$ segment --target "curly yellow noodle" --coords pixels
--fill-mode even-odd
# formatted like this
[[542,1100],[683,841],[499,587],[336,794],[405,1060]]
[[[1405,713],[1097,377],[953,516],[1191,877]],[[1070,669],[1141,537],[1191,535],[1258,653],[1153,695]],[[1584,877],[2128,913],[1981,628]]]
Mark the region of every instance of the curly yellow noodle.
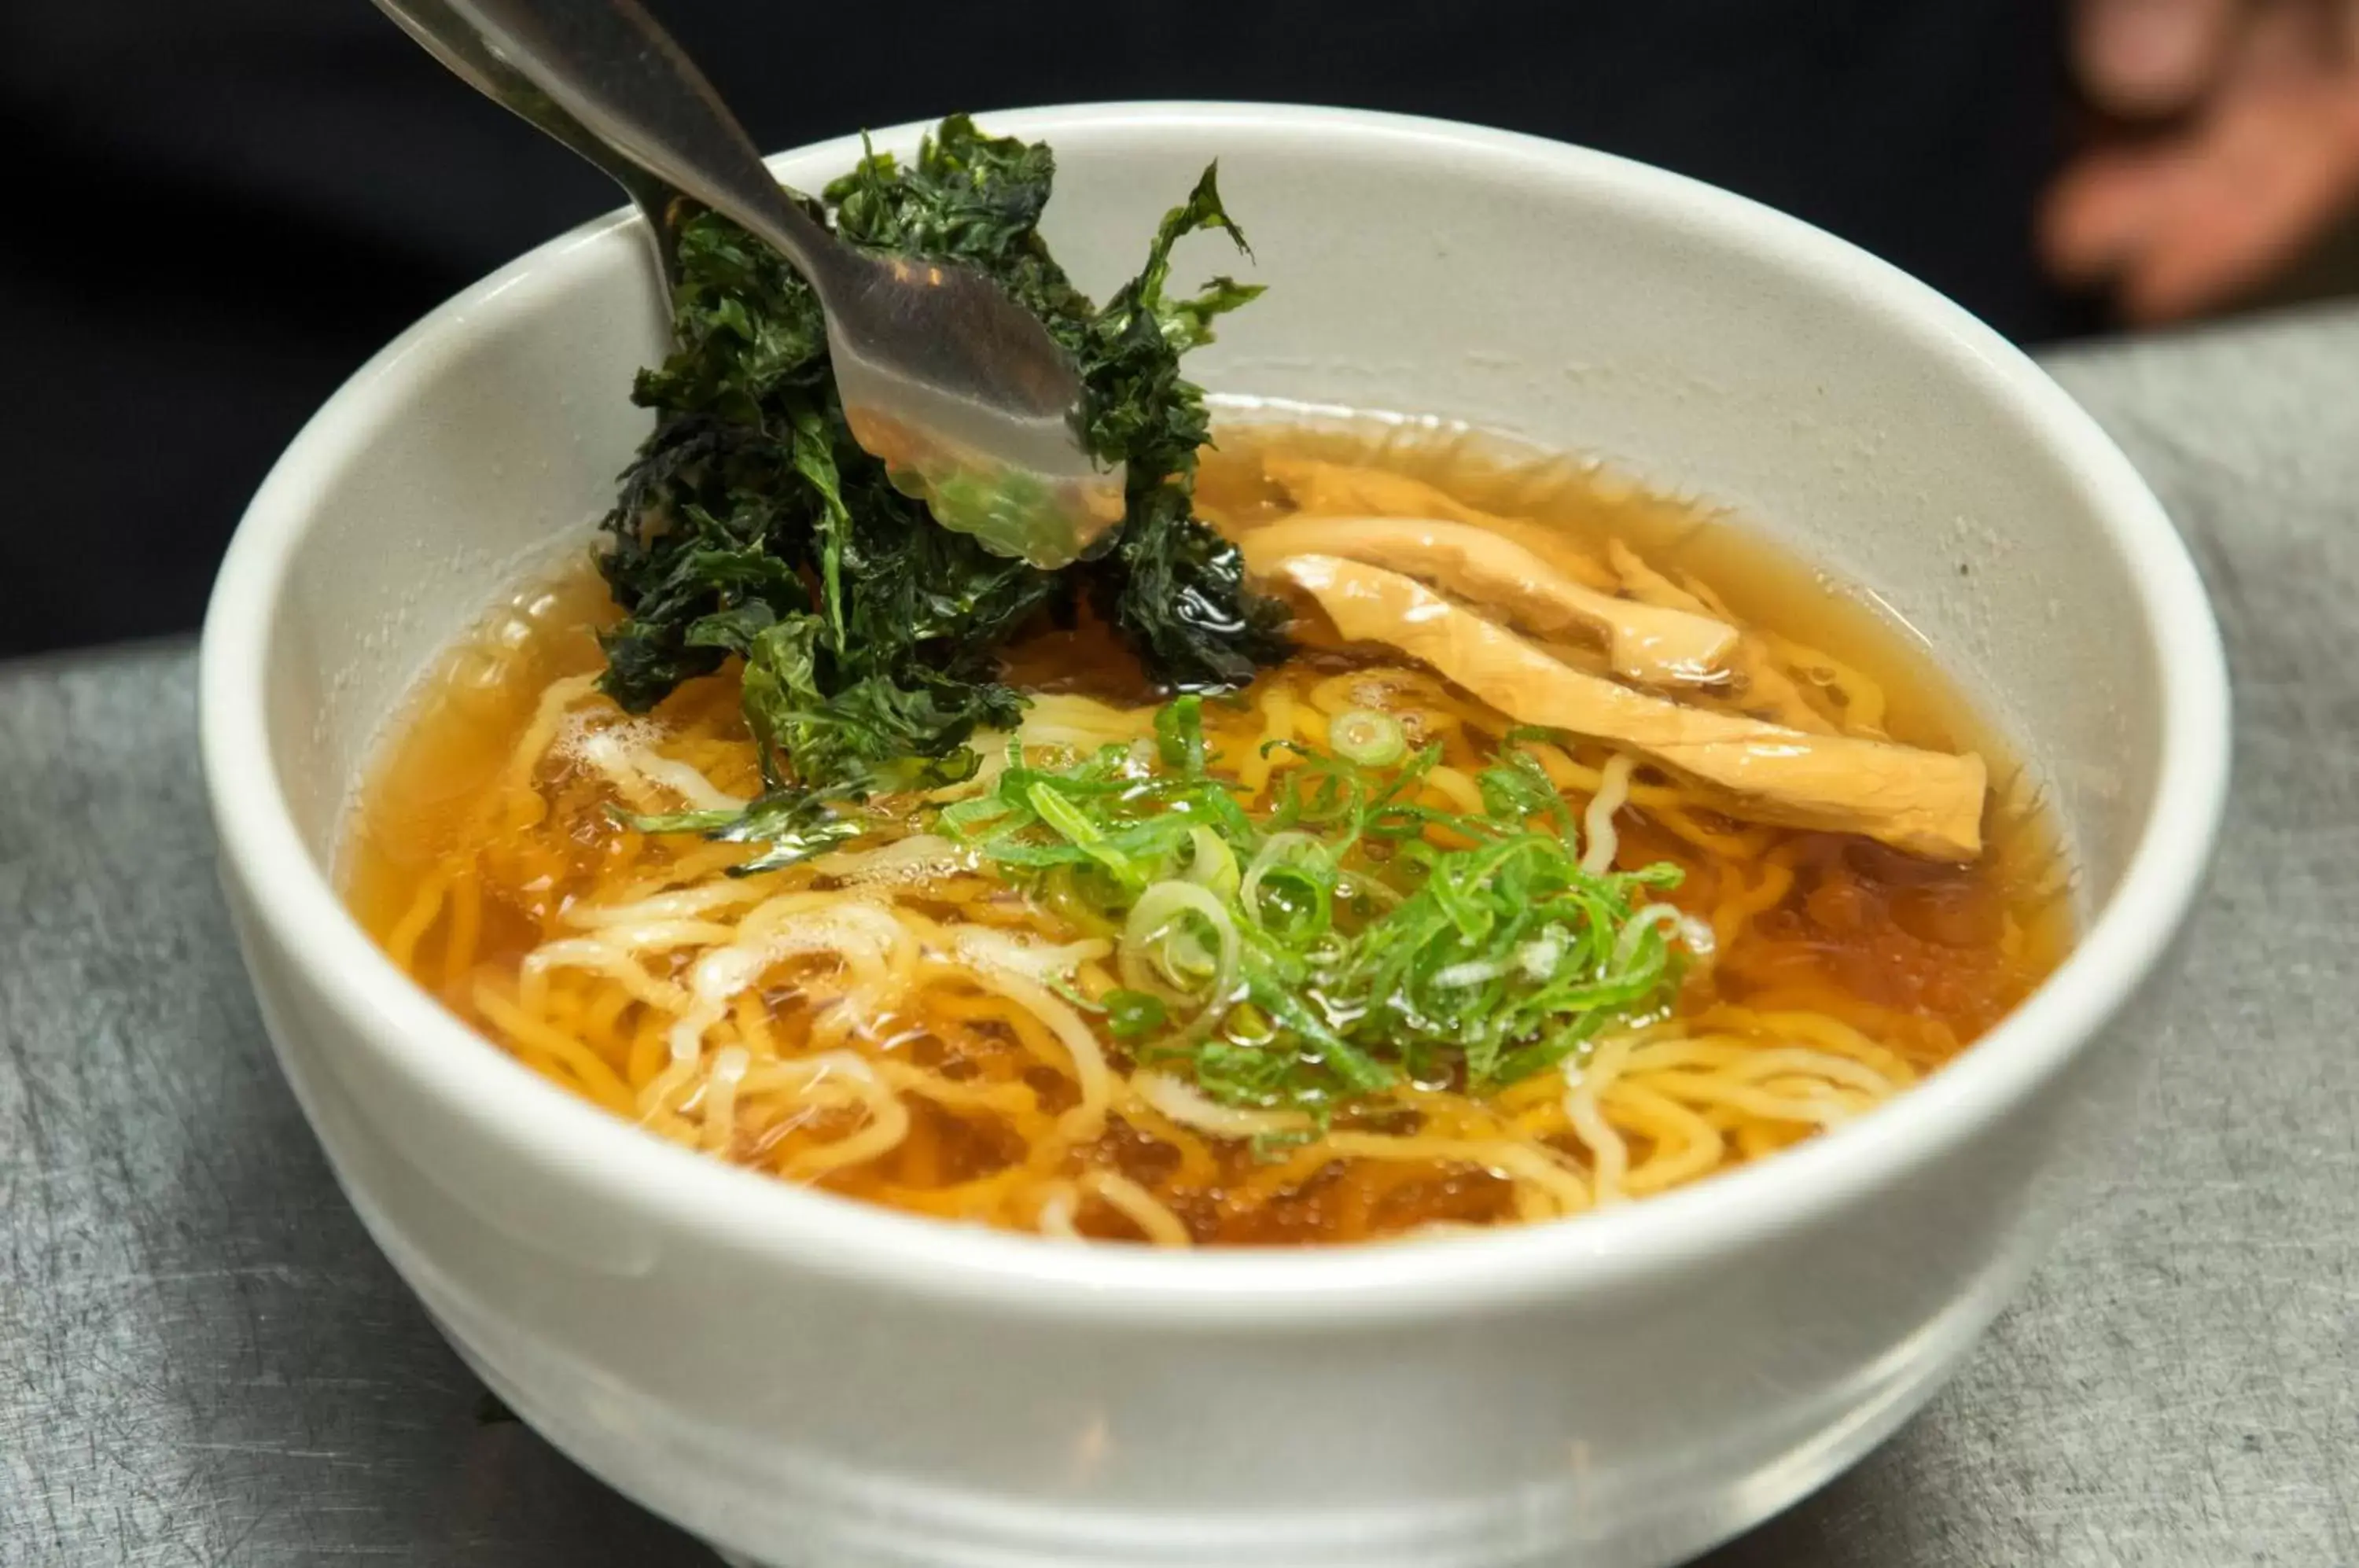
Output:
[[[614,902],[625,907],[675,888],[704,883],[746,858],[748,853],[743,845],[716,844],[698,846],[678,854],[645,879],[626,886],[614,894]],[[777,874],[732,880],[717,886],[746,902],[756,901],[777,885]],[[715,905],[721,907],[734,900],[734,897]]]
[[417,968],[416,950],[420,941],[442,913],[449,885],[448,874],[437,872],[421,880],[409,905],[381,941],[387,955],[397,966],[412,972]]
[[557,680],[546,688],[523,735],[518,738],[502,781],[511,794],[521,795],[530,791],[531,778],[555,739],[569,708],[595,693],[595,675],[584,674]]
[[1747,883],[1734,868],[1724,877],[1730,893],[1716,903],[1707,920],[1713,931],[1716,951],[1725,951],[1734,946],[1745,925],[1783,900],[1794,886],[1795,875],[1789,850],[1781,848],[1761,858],[1758,877]]
[[1456,768],[1446,766],[1437,766],[1429,772],[1426,781],[1429,787],[1428,800],[1436,795],[1441,798],[1436,803],[1455,811],[1471,814],[1482,812],[1484,809],[1481,792],[1474,780]]
[[481,883],[470,856],[468,866],[452,879],[449,895],[443,963],[445,986],[457,985],[474,967],[482,931],[483,905]]
[[589,970],[617,981],[636,1001],[669,1013],[686,1013],[690,1006],[689,996],[677,984],[653,976],[631,953],[592,940],[576,938],[545,943],[535,950],[523,965],[518,988],[527,1007],[541,1007],[551,970],[569,968]]
[[1049,1028],[1067,1053],[1080,1093],[1080,1102],[1060,1119],[1060,1131],[1073,1142],[1087,1142],[1103,1132],[1113,1093],[1113,1076],[1102,1047],[1073,1009],[1036,983],[1005,970],[984,967],[973,971],[975,982],[1006,996]]
[[632,1034],[624,1073],[632,1093],[634,1106],[642,1103],[647,1091],[669,1062],[669,1020],[661,1012],[647,1010]]
[[1500,1088],[1490,1096],[1490,1104],[1495,1114],[1509,1119],[1560,1103],[1564,1086],[1560,1074],[1537,1073]]
[[1778,1123],[1757,1119],[1746,1119],[1736,1125],[1733,1134],[1739,1154],[1747,1160],[1762,1159],[1785,1148],[1809,1134],[1810,1129],[1792,1123]]
[[1603,1113],[1599,1095],[1619,1077],[1633,1053],[1628,1036],[1616,1036],[1601,1042],[1585,1065],[1569,1069],[1564,1074],[1568,1086],[1563,1096],[1564,1120],[1590,1154],[1596,1203],[1601,1206],[1621,1202],[1626,1196],[1625,1185],[1629,1171],[1629,1152],[1627,1143]]
[[[973,992],[936,992],[928,1004],[936,1016],[968,1023],[995,1024],[1005,1028],[1037,1062],[1052,1069],[1065,1066],[1072,1059],[1045,1022],[1006,994],[986,988]],[[981,978],[965,970],[945,964],[929,964],[929,973],[938,979],[980,987]]]
[[1767,1038],[1803,1040],[1819,1050],[1861,1062],[1897,1083],[1913,1083],[1919,1074],[1908,1059],[1837,1018],[1818,1010],[1775,1010],[1721,1006],[1705,1010],[1695,1020],[1696,1027]]
[[1645,1137],[1650,1144],[1647,1156],[1635,1161],[1623,1179],[1624,1191],[1633,1198],[1660,1192],[1703,1176],[1722,1163],[1725,1151],[1723,1135],[1692,1108],[1625,1074],[1601,1097],[1601,1106],[1618,1128]]
[[1729,833],[1709,827],[1698,821],[1687,808],[1659,805],[1651,811],[1654,820],[1681,839],[1723,858],[1734,861],[1749,861],[1760,857],[1774,841],[1775,834],[1766,830],[1742,830]]
[[1220,1178],[1220,1165],[1203,1138],[1164,1115],[1131,1093],[1119,1099],[1114,1113],[1141,1134],[1175,1150],[1180,1160],[1171,1178],[1171,1184],[1179,1188],[1201,1191],[1213,1185]]
[[1645,1082],[1650,1088],[1688,1104],[1722,1104],[1766,1119],[1807,1122],[1821,1126],[1834,1126],[1854,1115],[1852,1108],[1831,1093],[1811,1098],[1775,1094],[1748,1084],[1735,1083],[1710,1073],[1660,1071],[1648,1074]]
[[1016,1166],[983,1177],[930,1189],[888,1184],[879,1195],[894,1206],[950,1218],[984,1221],[1008,1219],[1015,1205],[1015,1195],[1036,1180],[1026,1167]]
[[778,1052],[770,1032],[766,1009],[755,991],[750,988],[739,993],[733,1009],[738,1038],[755,1059],[775,1059]]
[[478,1012],[492,1025],[516,1040],[534,1047],[575,1079],[582,1089],[599,1103],[620,1115],[631,1115],[635,1101],[628,1086],[611,1067],[575,1039],[502,996],[491,984],[480,981],[473,988],[471,999]]
[[793,1178],[805,1181],[876,1159],[894,1149],[908,1133],[911,1122],[906,1106],[896,1097],[886,1093],[868,1100],[869,1120],[859,1131],[831,1143],[803,1150],[778,1161],[780,1172]]
[[1079,1186],[1116,1210],[1136,1226],[1147,1240],[1158,1246],[1185,1247],[1192,1245],[1192,1236],[1177,1214],[1139,1183],[1112,1171],[1093,1171],[1082,1177]]
[[1591,1189],[1586,1181],[1552,1151],[1540,1145],[1504,1140],[1482,1141],[1338,1132],[1321,1141],[1332,1158],[1414,1160],[1498,1171],[1545,1193],[1556,1203],[1560,1214],[1571,1214],[1591,1205]]
[[712,1062],[700,1107],[703,1127],[701,1146],[707,1153],[718,1155],[729,1153],[736,1139],[738,1095],[747,1060],[742,1047],[724,1047]]
[[1702,1069],[1725,1077],[1733,1085],[1747,1083],[1777,1073],[1798,1073],[1835,1086],[1854,1088],[1871,1095],[1886,1095],[1898,1086],[1889,1078],[1846,1056],[1799,1047],[1762,1045],[1729,1037],[1704,1036],[1657,1040],[1627,1052],[1627,1067],[1635,1074],[1653,1074],[1669,1071]]

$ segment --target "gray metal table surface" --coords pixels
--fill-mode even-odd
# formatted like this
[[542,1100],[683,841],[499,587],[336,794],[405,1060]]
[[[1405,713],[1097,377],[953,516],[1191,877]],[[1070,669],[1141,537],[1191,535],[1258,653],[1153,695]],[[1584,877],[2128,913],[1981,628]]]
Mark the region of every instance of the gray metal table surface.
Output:
[[[2224,621],[2239,695],[2235,803],[2133,1153],[1951,1386],[1884,1448],[1816,1497],[1707,1560],[1711,1568],[1898,1568],[2006,1563],[2193,1568],[2359,1563],[2359,960],[2346,930],[2359,871],[2359,312],[2335,311],[2060,354],[2052,365],[2142,465],[2192,543]],[[517,1424],[482,1419],[479,1391],[349,1213],[270,1060],[225,926],[194,758],[193,649],[177,642],[0,669],[0,1564],[19,1568],[378,1563],[528,1568],[711,1563],[702,1549],[595,1484]]]

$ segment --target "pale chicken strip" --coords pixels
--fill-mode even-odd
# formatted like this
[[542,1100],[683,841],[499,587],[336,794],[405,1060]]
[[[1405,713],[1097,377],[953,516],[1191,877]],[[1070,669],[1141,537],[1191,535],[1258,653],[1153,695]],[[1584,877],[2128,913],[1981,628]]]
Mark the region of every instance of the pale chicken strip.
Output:
[[1614,672],[1647,685],[1702,684],[1722,679],[1738,634],[1732,626],[1705,615],[1614,597],[1578,583],[1530,550],[1488,529],[1463,523],[1414,517],[1297,516],[1249,531],[1237,540],[1250,569],[1265,575],[1277,573],[1286,557],[1305,554],[1333,555],[1416,576],[1505,615],[1512,622],[1542,636],[1578,626],[1603,636]]
[[1282,488],[1300,513],[1328,516],[1374,515],[1441,518],[1473,525],[1516,540],[1579,582],[1603,592],[1616,587],[1615,574],[1562,528],[1491,513],[1468,505],[1438,486],[1391,470],[1275,454],[1263,459],[1263,473]]
[[1296,506],[1304,511],[1331,515],[1360,513],[1438,517],[1484,527],[1502,519],[1463,503],[1438,486],[1394,470],[1272,453],[1263,461],[1264,473],[1288,493]]
[[1786,825],[1862,833],[1911,853],[1954,862],[1978,855],[1987,772],[1979,757],[1944,755],[1884,742],[1805,733],[1764,722],[1687,707],[1571,669],[1521,637],[1399,573],[1335,556],[1299,555],[1283,561],[1278,574],[1316,601],[1346,640],[1380,642],[1419,660],[1516,721],[1616,743],[1728,793],[1733,812]]
[[[1838,734],[1837,726],[1810,703],[1795,682],[1767,655],[1756,637],[1742,640],[1733,659],[1741,704],[1773,717],[1777,723],[1815,733]],[[1661,607],[1710,615],[1712,607],[1655,570],[1620,539],[1607,541],[1608,556],[1626,592],[1639,600]]]

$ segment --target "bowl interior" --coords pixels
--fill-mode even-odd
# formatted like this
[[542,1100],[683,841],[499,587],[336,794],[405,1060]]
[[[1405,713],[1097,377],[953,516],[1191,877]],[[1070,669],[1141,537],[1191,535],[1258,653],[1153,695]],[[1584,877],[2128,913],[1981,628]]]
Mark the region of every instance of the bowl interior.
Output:
[[[1154,222],[1214,157],[1255,257],[1202,239],[1182,251],[1180,277],[1234,270],[1269,289],[1190,364],[1213,390],[1451,416],[1541,446],[1598,454],[1647,482],[1722,503],[1881,601],[1923,637],[2028,757],[2060,809],[2092,908],[2115,887],[2145,820],[2161,758],[2162,679],[2128,558],[2106,530],[2094,479],[2021,399],[1979,330],[1955,312],[1894,310],[1875,264],[1742,204],[1609,159],[1408,122],[1233,113],[1114,115],[1068,110],[991,121],[1055,139],[1060,175],[1046,228],[1061,260],[1099,295],[1127,276]],[[603,510],[647,418],[625,397],[633,371],[659,354],[663,332],[640,233],[612,220],[549,245],[432,316],[351,386],[322,420],[364,441],[322,441],[313,522],[296,548],[270,630],[270,727],[277,771],[313,855],[330,860],[352,787],[416,673],[539,555]],[[854,144],[840,142],[777,160],[783,180],[811,190],[846,166]],[[879,138],[906,152],[913,133]]]

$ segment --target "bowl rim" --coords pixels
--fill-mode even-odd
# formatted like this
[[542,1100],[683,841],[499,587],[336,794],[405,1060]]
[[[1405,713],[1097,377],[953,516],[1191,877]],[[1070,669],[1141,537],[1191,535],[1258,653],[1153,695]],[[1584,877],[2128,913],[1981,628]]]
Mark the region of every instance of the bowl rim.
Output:
[[[2230,746],[2227,670],[2214,618],[2187,548],[2144,480],[2093,419],[2023,353],[1932,289],[1841,239],[1750,200],[1613,155],[1507,131],[1388,113],[1283,104],[1169,102],[1049,106],[977,114],[994,131],[1046,138],[1212,127],[1247,137],[1451,154],[1498,174],[1526,172],[1608,209],[1637,208],[1784,268],[1820,270],[1940,374],[1973,383],[2073,475],[2099,530],[2124,560],[2163,691],[2159,768],[2147,819],[2118,885],[2063,964],[2022,1005],[1940,1073],[1872,1114],[1771,1159],[1633,1204],[1553,1223],[1417,1245],[1196,1252],[1070,1244],[903,1214],[707,1160],[568,1094],[488,1043],[399,971],[364,933],[303,841],[277,774],[267,724],[270,629],[320,485],[486,313],[565,293],[589,253],[636,222],[618,211],[542,245],[438,307],[370,360],[325,403],[277,461],[241,521],[215,583],[201,638],[200,749],[223,866],[245,886],[248,915],[364,1043],[473,1131],[632,1209],[639,1220],[788,1265],[937,1301],[1081,1321],[1314,1327],[1345,1322],[1397,1322],[1600,1289],[1699,1261],[1855,1203],[1938,1158],[2027,1100],[2093,1041],[2159,961],[2201,887],[2225,806]],[[861,138],[848,135],[773,158],[850,165]],[[879,146],[908,147],[926,126],[913,123],[873,134]]]

